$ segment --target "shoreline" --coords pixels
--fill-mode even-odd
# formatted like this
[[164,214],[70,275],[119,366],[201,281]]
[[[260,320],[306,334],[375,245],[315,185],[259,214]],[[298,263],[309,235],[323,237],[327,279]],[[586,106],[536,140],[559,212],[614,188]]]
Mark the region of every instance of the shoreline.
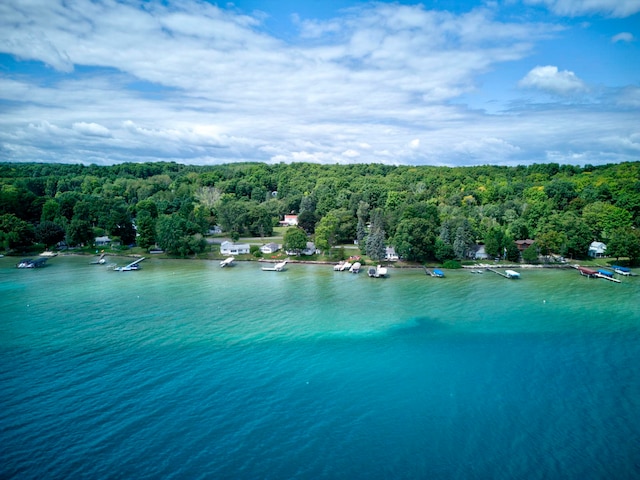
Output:
[[[511,269],[515,268],[532,269],[561,269],[576,268],[581,265],[577,263],[553,264],[516,264],[512,263],[506,264],[484,263],[469,265],[463,265],[459,268],[446,270],[458,270],[481,269],[493,268],[496,269]],[[414,264],[398,264],[394,262],[378,262],[374,264],[383,265],[388,268],[401,269],[446,268],[441,266]],[[294,264],[319,265],[334,266],[338,261],[314,260],[307,260],[293,259],[289,258],[286,262]],[[215,258],[189,257],[182,258],[178,257],[156,256],[145,257],[147,258],[155,258],[159,260],[182,260],[219,261],[229,257]],[[270,259],[258,258],[256,259],[236,259],[237,262],[276,263],[281,262],[286,259]],[[105,256],[119,257],[138,258],[145,256],[144,254],[120,253],[105,253]],[[93,257],[95,254],[73,252],[59,252],[59,256],[74,256]]]

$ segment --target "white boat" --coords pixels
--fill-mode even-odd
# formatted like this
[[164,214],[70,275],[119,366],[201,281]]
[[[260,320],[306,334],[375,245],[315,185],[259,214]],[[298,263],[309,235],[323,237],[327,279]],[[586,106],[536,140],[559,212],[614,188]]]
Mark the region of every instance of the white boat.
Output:
[[344,262],[342,261],[335,265],[334,266],[334,271],[341,271],[344,264]]
[[340,271],[349,271],[349,270],[352,266],[351,262],[345,261],[342,265],[340,269]]
[[508,278],[516,279],[520,278],[520,273],[516,272],[512,270],[505,270],[505,276]]
[[350,267],[349,271],[352,273],[359,273],[361,267],[361,263],[360,262],[356,262]]
[[235,259],[234,257],[229,257],[224,260],[220,262],[220,267],[225,268],[223,267],[232,266]]
[[285,270],[285,266],[287,262],[287,260],[283,260],[285,261],[277,263],[272,267],[262,267],[263,272],[264,271],[275,271],[279,272]]
[[387,267],[383,267],[382,265],[378,265],[377,267],[371,267],[368,269],[368,273],[369,277],[381,278],[386,277],[387,273]]
[[141,269],[139,263],[143,261],[146,257],[143,257],[125,266],[119,267],[115,266],[113,270],[122,272],[127,271],[133,271]]

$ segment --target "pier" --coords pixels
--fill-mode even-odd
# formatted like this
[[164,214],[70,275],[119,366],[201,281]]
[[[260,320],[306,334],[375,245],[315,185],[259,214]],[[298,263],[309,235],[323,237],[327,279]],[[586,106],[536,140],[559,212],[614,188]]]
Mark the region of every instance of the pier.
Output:
[[505,278],[509,278],[507,275],[492,268],[488,268],[487,266],[486,270],[490,271],[499,275]]

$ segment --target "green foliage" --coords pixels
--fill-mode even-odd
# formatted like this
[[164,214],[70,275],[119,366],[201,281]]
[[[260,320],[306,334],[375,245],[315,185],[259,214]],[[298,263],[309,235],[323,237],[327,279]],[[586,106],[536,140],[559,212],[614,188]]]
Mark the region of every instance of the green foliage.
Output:
[[23,250],[32,245],[35,238],[34,227],[29,223],[12,214],[0,215],[0,245],[6,250]]
[[[69,243],[89,243],[94,231],[103,231],[127,244],[136,240],[131,218],[136,217],[140,244],[152,242],[151,225],[143,210],[154,219],[164,215],[177,216],[188,222],[189,251],[200,249],[197,235],[216,223],[233,239],[241,235],[268,236],[282,214],[298,212],[300,225],[309,234],[316,233],[316,244],[326,251],[339,244],[358,240],[362,250],[379,249],[387,231],[397,250],[407,257],[448,259],[453,255],[463,259],[472,245],[484,239],[489,254],[509,256],[511,239],[541,239],[540,248],[575,257],[585,256],[589,241],[603,240],[622,252],[628,250],[623,239],[635,234],[632,227],[640,228],[640,162],[580,167],[552,164],[511,167],[485,166],[451,168],[354,164],[348,165],[238,163],[212,166],[190,166],[167,162],[140,164],[119,164],[114,166],[0,163],[0,215],[8,214],[27,223],[27,230],[13,226],[1,232],[3,244],[30,246],[37,223],[48,221],[65,227]],[[422,240],[408,225],[440,233]]]
[[538,262],[538,249],[536,245],[532,244],[522,252],[522,257],[524,262],[528,264],[534,264]]
[[443,263],[443,267],[449,269],[458,269],[462,268],[462,267],[461,263],[457,260],[448,260]]
[[44,221],[35,227],[35,240],[44,244],[47,249],[52,246],[64,240],[65,238],[65,229],[61,226],[51,221]]
[[284,244],[284,249],[287,251],[293,251],[298,253],[305,249],[307,241],[307,236],[304,231],[300,228],[295,227],[291,227],[286,230],[283,238]]

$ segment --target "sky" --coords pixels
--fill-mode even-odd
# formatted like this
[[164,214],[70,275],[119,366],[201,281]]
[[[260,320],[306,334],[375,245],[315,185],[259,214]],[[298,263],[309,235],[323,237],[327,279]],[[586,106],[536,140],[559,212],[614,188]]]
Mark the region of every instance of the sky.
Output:
[[229,3],[200,0],[0,0],[0,162],[37,162],[109,165],[125,162],[173,161],[184,164],[209,165],[244,161],[459,166],[482,165],[522,165],[551,162],[584,166],[640,160],[640,0],[426,0],[422,2],[341,0],[237,0]]

